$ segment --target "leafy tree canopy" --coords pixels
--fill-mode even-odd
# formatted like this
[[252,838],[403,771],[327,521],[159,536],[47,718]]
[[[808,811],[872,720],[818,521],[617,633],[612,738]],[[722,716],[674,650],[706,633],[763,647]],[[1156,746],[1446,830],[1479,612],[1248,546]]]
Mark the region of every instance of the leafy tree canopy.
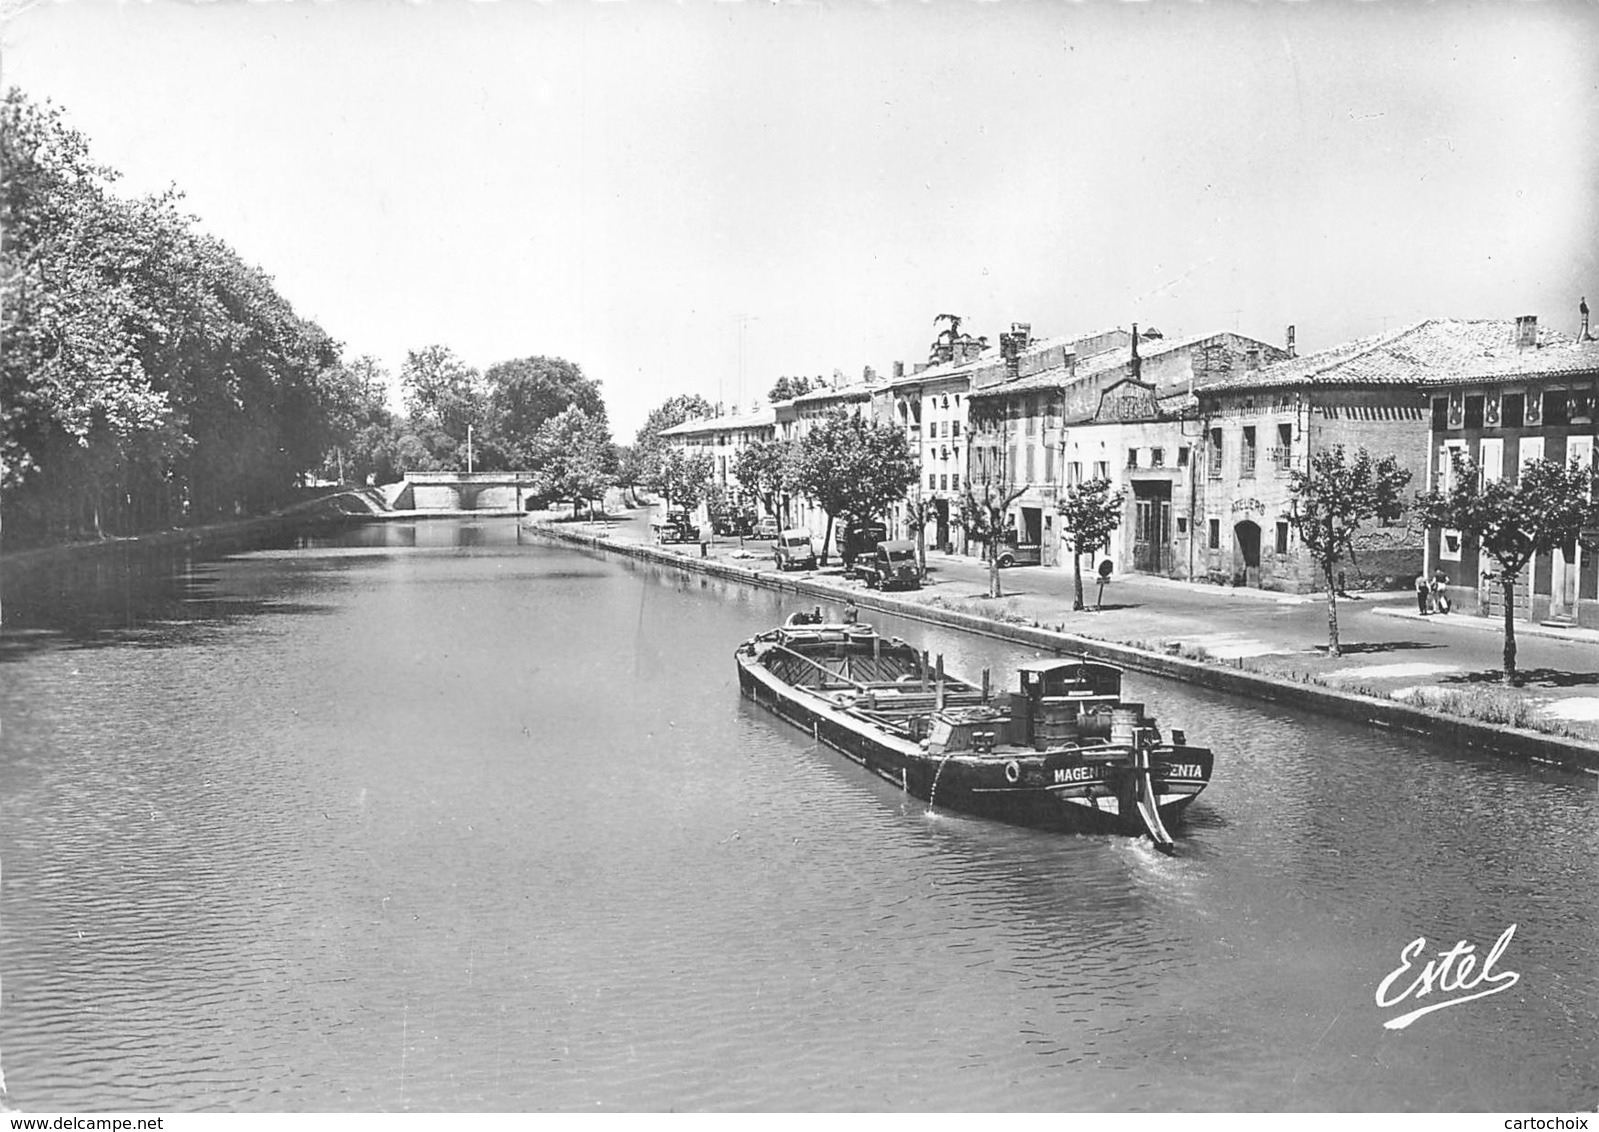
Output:
[[1074,609],[1083,610],[1084,604],[1081,565],[1082,557],[1097,550],[1106,544],[1112,532],[1121,525],[1125,494],[1112,489],[1112,483],[1106,478],[1095,478],[1070,487],[1058,506],[1061,528],[1071,534],[1074,572]]
[[768,393],[768,401],[774,404],[778,402],[790,400],[821,387],[822,383],[820,379],[813,379],[803,376],[790,377],[785,375],[778,378]]
[[1402,493],[1411,478],[1410,470],[1400,467],[1391,454],[1375,460],[1363,447],[1349,458],[1343,445],[1315,452],[1308,470],[1290,469],[1291,502],[1287,520],[1312,558],[1321,566],[1328,599],[1329,655],[1341,656],[1338,632],[1336,566],[1346,555],[1354,562],[1354,538],[1360,527],[1374,519],[1393,521],[1404,512]]
[[582,409],[573,404],[541,426],[532,441],[531,453],[538,480],[538,493],[555,499],[572,500],[575,508],[579,501],[592,500],[601,496],[612,481],[616,465],[615,451],[604,419],[591,417]]
[[795,489],[816,503],[829,517],[823,544],[824,561],[835,517],[864,522],[881,516],[889,506],[904,499],[909,488],[919,477],[919,468],[904,431],[889,425],[877,425],[841,408],[833,411],[800,439],[793,461],[792,483]]
[[791,443],[775,439],[758,440],[741,448],[734,458],[732,469],[740,484],[760,501],[767,514],[777,516],[779,498],[788,491],[793,475],[794,447]]
[[1584,534],[1599,525],[1599,480],[1593,468],[1544,459],[1525,462],[1516,478],[1487,479],[1477,464],[1457,451],[1447,486],[1417,495],[1417,508],[1429,527],[1456,529],[1494,563],[1503,594],[1505,615],[1504,674],[1506,681],[1516,680],[1516,649],[1513,615],[1517,577],[1538,554],[1571,548]]

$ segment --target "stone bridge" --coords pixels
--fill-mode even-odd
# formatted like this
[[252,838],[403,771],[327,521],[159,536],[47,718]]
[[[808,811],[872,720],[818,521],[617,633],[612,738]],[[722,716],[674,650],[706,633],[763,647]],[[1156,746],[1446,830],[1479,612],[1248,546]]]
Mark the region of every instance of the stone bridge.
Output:
[[447,511],[522,511],[533,489],[533,474],[524,472],[493,472],[477,473],[443,472],[409,472],[391,506],[396,510]]

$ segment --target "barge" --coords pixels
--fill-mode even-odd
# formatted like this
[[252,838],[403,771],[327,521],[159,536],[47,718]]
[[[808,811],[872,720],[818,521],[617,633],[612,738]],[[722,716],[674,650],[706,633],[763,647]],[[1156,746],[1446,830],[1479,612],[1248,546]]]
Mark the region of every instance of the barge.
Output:
[[1213,752],[1189,745],[1180,729],[1165,738],[1142,704],[1121,699],[1121,669],[1085,659],[1047,658],[1021,664],[1015,691],[991,691],[987,670],[977,684],[944,671],[943,662],[897,638],[886,638],[864,623],[827,624],[801,613],[782,627],[758,635],[737,648],[736,659],[743,694],[916,797],[980,816],[1082,832],[1114,832],[1148,836],[1164,853],[1174,851],[1169,829],[1210,782]]

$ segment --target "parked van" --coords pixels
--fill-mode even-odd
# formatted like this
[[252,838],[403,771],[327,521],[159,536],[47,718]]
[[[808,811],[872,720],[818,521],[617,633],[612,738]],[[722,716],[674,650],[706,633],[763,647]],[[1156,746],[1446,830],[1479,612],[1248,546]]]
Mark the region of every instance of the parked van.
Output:
[[817,555],[809,532],[802,529],[792,529],[780,532],[774,548],[774,556],[777,569],[782,572],[791,569],[815,569],[817,565]]

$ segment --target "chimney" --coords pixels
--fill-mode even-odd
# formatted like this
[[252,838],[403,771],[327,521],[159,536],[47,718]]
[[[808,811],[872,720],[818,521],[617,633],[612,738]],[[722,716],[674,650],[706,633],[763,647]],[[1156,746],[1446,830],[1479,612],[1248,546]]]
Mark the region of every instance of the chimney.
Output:
[[1000,351],[1005,367],[1007,380],[1015,380],[1019,375],[1019,357],[1025,345],[1025,335],[1016,331],[1018,324],[1012,323],[1012,331],[1000,333]]
[[1135,380],[1141,380],[1141,358],[1138,351],[1139,336],[1137,324],[1132,324],[1130,375]]
[[904,362],[896,360],[893,364],[892,371],[894,380],[901,379],[904,375]]
[[1579,336],[1579,341],[1593,341],[1589,328],[1589,309],[1584,295],[1581,300],[1579,308],[1581,325]]
[[1291,323],[1286,329],[1285,344],[1287,354],[1289,358],[1293,358],[1297,356],[1296,347],[1296,327]]
[[839,368],[835,367],[831,388],[835,390],[841,389],[844,385],[844,378],[843,371]]
[[1537,344],[1537,315],[1525,315],[1517,317],[1515,345],[1518,351],[1535,348]]

